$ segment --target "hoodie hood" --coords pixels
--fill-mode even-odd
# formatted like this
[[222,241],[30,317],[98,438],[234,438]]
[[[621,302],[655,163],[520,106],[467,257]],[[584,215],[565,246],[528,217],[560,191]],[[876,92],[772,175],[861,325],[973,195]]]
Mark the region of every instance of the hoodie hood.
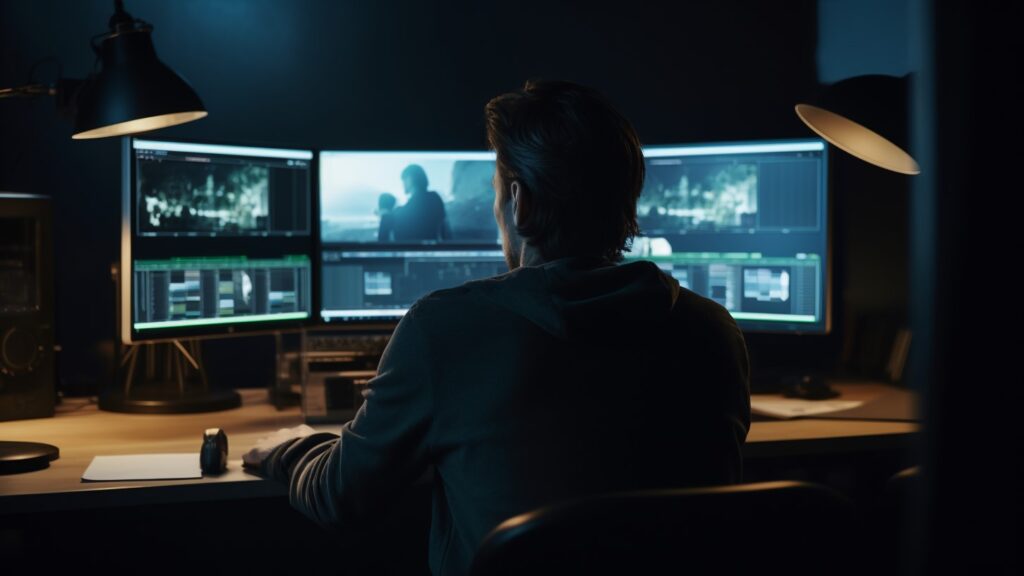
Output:
[[599,259],[565,258],[538,266],[522,268],[486,282],[485,296],[497,304],[525,318],[545,331],[559,338],[602,338],[610,333],[627,334],[650,329],[667,320],[682,290],[677,281],[650,262],[642,261],[616,265]]

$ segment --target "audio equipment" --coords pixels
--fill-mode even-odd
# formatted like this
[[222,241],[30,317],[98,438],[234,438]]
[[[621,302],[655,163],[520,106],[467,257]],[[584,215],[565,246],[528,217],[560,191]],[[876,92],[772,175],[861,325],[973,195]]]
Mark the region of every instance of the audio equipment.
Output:
[[43,196],[0,192],[0,420],[9,420],[53,416],[55,403],[53,321],[53,259],[51,233],[51,200]]
[[[44,196],[0,192],[0,421],[53,416],[55,404],[53,315],[53,258],[51,232],[51,208],[49,199]],[[57,447],[42,443],[0,441],[0,474],[25,472],[45,468],[60,455]]]

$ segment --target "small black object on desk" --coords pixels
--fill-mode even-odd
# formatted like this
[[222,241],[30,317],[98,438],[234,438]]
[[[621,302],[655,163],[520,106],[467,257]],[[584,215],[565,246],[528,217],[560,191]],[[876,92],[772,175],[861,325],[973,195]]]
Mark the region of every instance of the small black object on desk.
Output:
[[835,398],[841,394],[830,386],[822,375],[818,374],[802,374],[794,377],[785,379],[782,383],[782,395],[786,397],[813,400],[821,400]]
[[57,447],[47,444],[32,442],[18,442],[0,441],[0,474],[13,474],[44,469],[49,466],[49,462],[58,459],[60,451]]
[[223,430],[218,428],[211,428],[204,431],[203,440],[200,453],[200,464],[203,474],[221,474],[226,470],[227,464],[228,444],[227,437]]

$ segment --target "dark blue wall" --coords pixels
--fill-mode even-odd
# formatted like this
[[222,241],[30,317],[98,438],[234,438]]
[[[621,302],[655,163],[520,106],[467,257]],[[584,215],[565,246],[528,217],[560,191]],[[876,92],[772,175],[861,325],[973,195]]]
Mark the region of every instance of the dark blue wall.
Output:
[[[816,86],[816,1],[760,3],[733,1],[671,2],[467,1],[195,0],[127,0],[129,13],[155,24],[154,39],[160,57],[192,82],[211,113],[205,120],[156,133],[163,137],[338,148],[463,148],[484,146],[482,107],[491,96],[516,88],[529,77],[567,78],[592,85],[607,93],[635,124],[644,142],[657,143],[753,138],[803,137],[808,134],[792,113],[792,104]],[[112,347],[114,295],[108,266],[118,258],[119,210],[119,142],[109,140],[72,142],[69,123],[55,115],[52,100],[0,101],[0,189],[50,194],[55,198],[58,335],[64,349],[59,365],[62,389],[70,393],[94,392],[104,377],[103,351]],[[112,1],[13,0],[0,3],[0,87],[24,82],[33,62],[50,55],[60,59],[66,76],[81,77],[93,67],[89,38],[105,29]],[[254,337],[211,345],[227,357],[244,345],[247,363],[222,363],[219,373],[233,375],[233,384],[264,384],[270,376],[269,337]],[[38,76],[52,79],[54,67],[40,66]]]
[[885,74],[901,76],[916,69],[920,48],[910,32],[912,8],[910,0],[818,0],[818,38],[817,59],[819,80],[824,83],[831,83],[853,76],[865,74]]

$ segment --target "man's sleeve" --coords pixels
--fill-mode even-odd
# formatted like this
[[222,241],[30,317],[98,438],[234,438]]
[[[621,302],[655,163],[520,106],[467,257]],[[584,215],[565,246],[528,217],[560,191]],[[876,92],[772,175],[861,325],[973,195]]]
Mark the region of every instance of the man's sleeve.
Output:
[[364,403],[353,420],[344,426],[338,439],[305,447],[289,471],[290,499],[293,506],[321,525],[353,530],[361,521],[370,517],[404,488],[415,482],[428,468],[430,418],[432,410],[432,376],[427,343],[416,321],[416,306],[400,323],[382,357],[377,376],[369,383]]

